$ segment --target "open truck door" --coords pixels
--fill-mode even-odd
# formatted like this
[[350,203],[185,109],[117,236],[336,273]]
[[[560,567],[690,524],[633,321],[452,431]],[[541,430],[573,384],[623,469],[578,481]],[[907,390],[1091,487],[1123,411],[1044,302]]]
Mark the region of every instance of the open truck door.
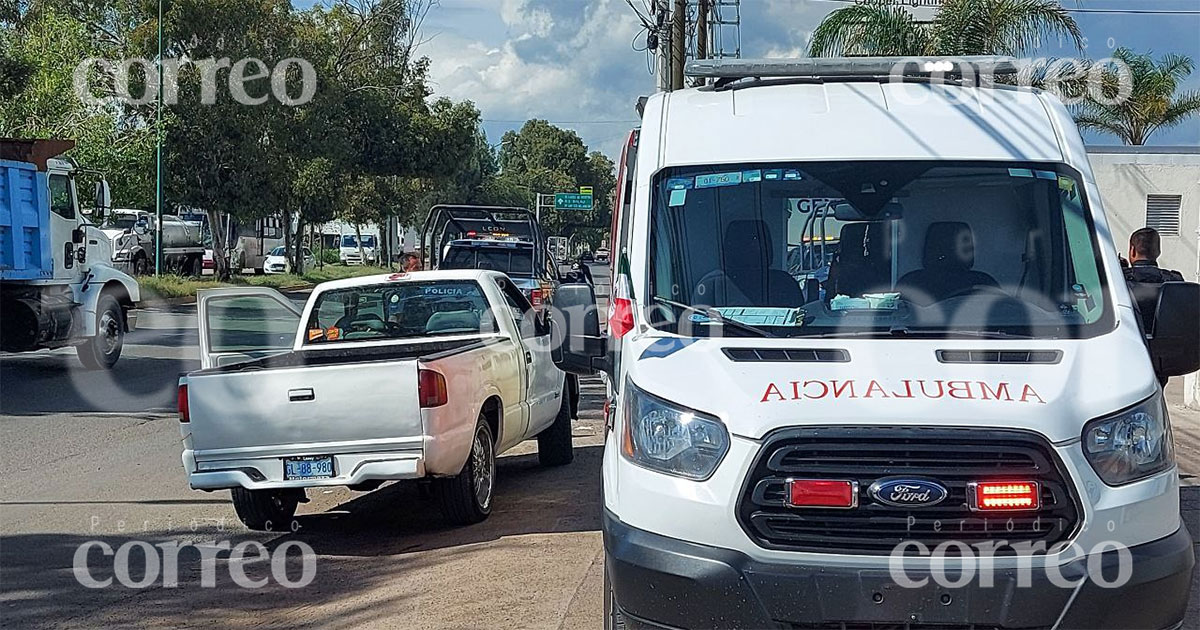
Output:
[[252,360],[288,352],[293,348],[302,310],[277,290],[261,287],[202,290],[198,292],[198,321],[201,365],[204,369]]

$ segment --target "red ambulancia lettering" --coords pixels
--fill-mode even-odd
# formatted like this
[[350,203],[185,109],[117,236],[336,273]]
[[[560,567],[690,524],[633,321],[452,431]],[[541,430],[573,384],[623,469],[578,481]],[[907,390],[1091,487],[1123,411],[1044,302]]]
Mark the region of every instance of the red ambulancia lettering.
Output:
[[954,380],[949,381],[916,379],[918,387],[914,389],[912,379],[903,379],[898,387],[888,387],[886,383],[873,379],[866,382],[865,389],[860,388],[855,379],[841,380],[836,379],[824,380],[809,379],[805,380],[790,380],[782,384],[768,383],[759,402],[818,400],[827,398],[906,399],[921,398],[934,400],[947,397],[958,400],[979,400],[1046,404],[1044,400],[1030,384],[1020,384],[1020,397],[1015,400],[1010,392],[1018,386],[1009,382],[997,382]]

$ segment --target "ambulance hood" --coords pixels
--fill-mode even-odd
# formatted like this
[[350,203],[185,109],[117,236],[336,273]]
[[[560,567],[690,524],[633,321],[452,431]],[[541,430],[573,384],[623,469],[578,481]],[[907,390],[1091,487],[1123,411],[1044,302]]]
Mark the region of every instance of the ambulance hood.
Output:
[[[1038,432],[1054,443],[1079,439],[1086,421],[1113,413],[1149,397],[1157,389],[1144,345],[1127,330],[1119,330],[1087,340],[1066,340],[794,339],[694,339],[671,337],[641,340],[628,376],[637,387],[672,402],[722,418],[730,433],[757,440],[775,429],[794,426],[857,425],[1017,428]],[[1010,363],[996,362],[1001,351]]]

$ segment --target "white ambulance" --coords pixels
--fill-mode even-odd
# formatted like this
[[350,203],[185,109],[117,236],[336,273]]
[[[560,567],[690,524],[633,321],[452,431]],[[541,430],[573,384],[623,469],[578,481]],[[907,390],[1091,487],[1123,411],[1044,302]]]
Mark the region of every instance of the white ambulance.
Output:
[[1194,562],[1192,540],[1182,521],[1171,430],[1159,379],[1200,369],[1200,284],[1174,283],[1155,288],[1154,318],[1143,318],[1125,282],[1081,138],[1066,108],[1051,94],[977,79],[979,71],[1013,72],[1011,59],[713,61],[690,68],[710,85],[648,98],[639,135],[629,142],[613,238],[614,282],[610,313],[597,314],[587,285],[564,285],[556,294],[557,362],[571,372],[606,372],[611,395],[603,468],[607,626],[666,628],[1178,628],[1183,624]]

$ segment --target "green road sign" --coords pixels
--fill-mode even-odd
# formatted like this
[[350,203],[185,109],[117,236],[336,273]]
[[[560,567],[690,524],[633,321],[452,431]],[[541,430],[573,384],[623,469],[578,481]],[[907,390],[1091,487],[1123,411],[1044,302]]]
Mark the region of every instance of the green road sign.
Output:
[[589,194],[565,193],[555,193],[555,210],[592,210],[593,206],[593,196]]

